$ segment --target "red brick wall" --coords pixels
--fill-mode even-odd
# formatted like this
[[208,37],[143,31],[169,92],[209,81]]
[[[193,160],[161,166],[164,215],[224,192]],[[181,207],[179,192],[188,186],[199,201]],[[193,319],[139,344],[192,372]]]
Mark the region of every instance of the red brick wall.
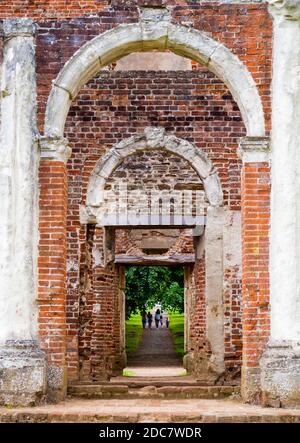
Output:
[[[122,23],[136,22],[139,16],[135,1],[129,1],[123,2],[119,0],[108,5],[106,1],[94,2],[72,2],[72,7],[64,8],[63,4],[71,2],[59,2],[62,8],[57,8],[57,2],[48,2],[44,9],[41,1],[40,8],[28,7],[16,15],[26,15],[31,16],[39,23],[39,30],[37,38],[37,63],[39,94],[39,122],[42,130],[45,105],[51,87],[51,83],[65,63],[84,43],[103,32]],[[189,25],[204,32],[224,44],[237,55],[246,65],[256,81],[261,96],[263,101],[268,129],[270,125],[270,88],[272,37],[272,23],[265,4],[240,5],[211,3],[201,4],[196,0],[188,2],[177,0],[172,11],[173,22]],[[14,14],[12,8],[21,2],[10,2],[0,7],[0,17],[6,17]],[[94,7],[98,2],[97,11],[89,9],[89,3]]]
[[148,125],[162,126],[179,137],[186,139],[194,143],[206,153],[217,168],[221,180],[224,193],[224,201],[234,210],[240,210],[240,171],[241,165],[237,155],[238,139],[246,134],[240,113],[227,88],[212,74],[205,70],[198,72],[191,71],[173,72],[103,72],[85,86],[71,108],[67,121],[65,134],[73,150],[72,157],[68,164],[70,190],[77,189],[78,193],[73,193],[74,199],[84,199],[79,189],[87,182],[90,169],[101,156],[116,143],[127,137],[142,131]]
[[59,161],[47,160],[40,160],[40,187],[39,202],[40,206],[39,221],[39,254],[38,265],[39,269],[38,280],[39,326],[42,349],[47,353],[49,366],[62,369],[65,365],[66,345],[66,268],[67,246],[66,237],[67,195],[67,176],[65,164]]
[[106,379],[114,373],[121,365],[121,337],[120,333],[121,323],[121,309],[119,295],[119,273],[114,264],[104,265],[98,253],[103,251],[103,229],[91,227],[87,228],[87,236],[85,258],[84,264],[81,268],[81,277],[78,326],[79,330],[74,332],[78,337],[78,355],[69,356],[70,369],[69,377],[76,379],[78,374],[75,369],[78,362],[79,375],[81,380],[91,380],[95,381]]
[[246,163],[243,168],[242,179],[242,235],[244,240],[243,245],[243,285],[242,289],[243,293],[243,363],[245,367],[258,367],[260,357],[266,345],[269,336],[270,326],[269,303],[269,274],[268,270],[269,256],[269,228],[270,206],[270,169],[268,163]]

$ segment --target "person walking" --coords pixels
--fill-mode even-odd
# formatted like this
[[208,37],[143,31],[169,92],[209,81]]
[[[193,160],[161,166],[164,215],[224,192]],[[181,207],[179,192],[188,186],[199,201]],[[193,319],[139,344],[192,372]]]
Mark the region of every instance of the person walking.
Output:
[[148,329],[152,330],[151,329],[152,327],[152,323],[153,317],[150,311],[149,311],[147,315],[148,323]]
[[147,319],[147,315],[145,311],[142,313],[142,326],[144,330],[146,327]]
[[159,309],[157,309],[155,315],[155,323],[157,329],[159,326],[160,318],[161,314]]
[[163,316],[164,315],[160,314],[160,326],[163,327]]
[[169,328],[170,320],[169,322],[169,318],[170,317],[166,316],[166,327]]

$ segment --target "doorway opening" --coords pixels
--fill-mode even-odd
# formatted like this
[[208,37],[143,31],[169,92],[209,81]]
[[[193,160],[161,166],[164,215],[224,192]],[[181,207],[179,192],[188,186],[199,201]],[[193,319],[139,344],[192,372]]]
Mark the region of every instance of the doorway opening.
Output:
[[185,351],[185,330],[184,309],[185,305],[184,284],[184,270],[182,266],[127,266],[125,273],[126,282],[125,291],[125,311],[126,325],[125,340],[127,359],[127,365],[122,374],[130,377],[170,377],[187,375],[183,365],[183,359]]

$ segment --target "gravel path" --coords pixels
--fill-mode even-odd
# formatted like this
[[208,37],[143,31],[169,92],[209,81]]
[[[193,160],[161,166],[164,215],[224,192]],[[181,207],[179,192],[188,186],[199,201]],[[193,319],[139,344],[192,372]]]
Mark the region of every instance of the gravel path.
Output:
[[136,352],[128,360],[128,366],[126,369],[135,376],[152,377],[169,376],[184,375],[184,369],[181,361],[177,355],[174,348],[172,336],[170,330],[164,326],[157,329],[154,325],[151,330],[147,328],[143,332],[142,339]]

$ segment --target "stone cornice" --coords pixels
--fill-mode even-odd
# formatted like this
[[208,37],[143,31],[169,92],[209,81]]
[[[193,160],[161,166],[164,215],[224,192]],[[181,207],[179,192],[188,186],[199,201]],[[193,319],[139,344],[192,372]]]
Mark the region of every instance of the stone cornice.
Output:
[[296,21],[300,19],[300,0],[268,0],[269,6],[269,11],[271,15],[275,18],[284,19],[292,21]]
[[41,159],[45,159],[50,160],[65,162],[66,164],[71,154],[71,149],[68,145],[68,140],[64,138],[54,138],[42,136],[39,140],[39,142],[41,153]]
[[4,39],[6,40],[10,39],[14,37],[34,37],[36,30],[36,26],[31,18],[19,18],[17,19],[5,19],[3,22],[3,29]]
[[268,137],[245,137],[240,139],[238,153],[243,162],[243,163],[258,162],[269,162],[270,145],[270,141]]

